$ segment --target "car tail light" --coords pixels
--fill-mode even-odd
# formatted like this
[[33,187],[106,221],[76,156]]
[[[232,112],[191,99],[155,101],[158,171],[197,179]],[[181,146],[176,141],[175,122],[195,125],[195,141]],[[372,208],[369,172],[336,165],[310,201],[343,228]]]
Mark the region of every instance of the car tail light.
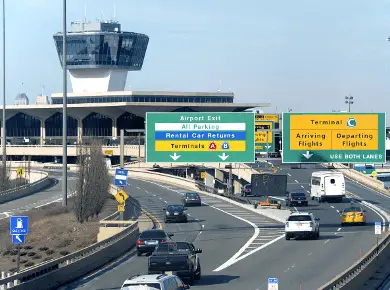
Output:
[[196,200],[200,200],[200,197],[197,197]]
[[136,243],[138,245],[142,245],[143,243],[143,241],[139,239],[138,239]]
[[310,227],[313,227],[313,222],[310,222]]
[[247,187],[246,192],[249,192],[249,189]]
[[164,239],[163,238],[161,242],[164,243],[167,241]]
[[295,199],[292,197],[289,199],[292,201]]
[[289,227],[289,222],[286,222],[286,227]]
[[306,201],[308,201],[308,196],[306,196]]

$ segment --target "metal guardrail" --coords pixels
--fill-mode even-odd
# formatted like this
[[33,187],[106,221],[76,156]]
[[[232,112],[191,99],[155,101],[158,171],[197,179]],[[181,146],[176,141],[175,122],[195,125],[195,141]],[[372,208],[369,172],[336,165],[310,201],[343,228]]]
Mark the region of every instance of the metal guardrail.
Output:
[[[370,267],[379,257],[383,251],[390,248],[390,232],[387,232],[385,237],[382,239],[378,245],[373,247],[360,259],[350,267],[326,284],[320,287],[318,290],[322,290],[351,289],[363,289],[363,283],[369,279],[375,272],[377,268]],[[365,277],[361,281],[360,286],[353,284],[363,273]],[[381,265],[375,265],[379,267]]]
[[[138,223],[136,220],[132,225],[128,227],[124,230],[117,234],[109,238],[63,257],[46,262],[6,278],[0,280],[0,285],[3,285],[4,289],[9,289],[7,287],[7,283],[13,283],[16,279],[17,285],[22,284],[27,284],[32,281],[45,276],[53,272],[63,268],[72,266],[72,264],[82,259],[90,256],[99,252],[108,247],[113,245],[120,240],[138,230]],[[90,265],[92,266],[88,271],[94,271],[94,265]],[[86,269],[81,269],[84,271],[79,274],[86,272]],[[58,275],[62,275],[59,272]],[[25,289],[30,289],[26,287]]]

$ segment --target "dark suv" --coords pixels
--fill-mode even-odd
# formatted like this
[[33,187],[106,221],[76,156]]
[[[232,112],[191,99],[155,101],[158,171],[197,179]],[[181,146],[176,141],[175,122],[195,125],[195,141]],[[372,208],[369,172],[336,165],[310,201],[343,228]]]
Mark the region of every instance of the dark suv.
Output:
[[300,205],[304,206],[308,206],[308,198],[305,194],[304,192],[288,192],[286,195],[285,202],[286,206],[290,207],[291,206],[296,206]]
[[171,237],[175,234],[166,233],[164,230],[156,229],[152,229],[150,230],[146,230],[141,233],[136,243],[137,251],[137,256],[141,256],[143,252],[144,253],[152,253],[159,244],[159,243],[163,243],[171,241]]

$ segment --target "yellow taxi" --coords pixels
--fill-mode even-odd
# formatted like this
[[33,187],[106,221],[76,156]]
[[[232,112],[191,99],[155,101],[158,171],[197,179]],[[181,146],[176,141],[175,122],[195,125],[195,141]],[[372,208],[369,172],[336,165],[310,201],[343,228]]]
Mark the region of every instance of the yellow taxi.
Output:
[[340,215],[341,215],[341,226],[348,224],[363,224],[363,226],[366,222],[365,211],[361,207],[355,206],[350,206],[352,207],[345,208]]

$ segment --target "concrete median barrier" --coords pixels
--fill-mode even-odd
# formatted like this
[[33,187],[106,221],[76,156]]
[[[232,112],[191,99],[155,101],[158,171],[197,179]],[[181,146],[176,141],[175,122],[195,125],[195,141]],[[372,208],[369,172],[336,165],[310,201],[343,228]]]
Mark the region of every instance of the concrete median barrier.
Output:
[[333,165],[335,169],[341,172],[346,176],[351,179],[356,181],[370,188],[386,194],[390,194],[388,190],[384,188],[384,183],[378,180],[376,180],[364,174],[353,169],[347,168],[349,167],[342,164],[336,164],[336,163]]
[[[0,192],[0,204],[21,198],[38,192],[54,184],[54,181],[48,177],[48,173],[40,171],[30,171],[30,179],[31,183],[12,189],[6,191]],[[11,178],[15,178],[16,173],[12,173]]]

